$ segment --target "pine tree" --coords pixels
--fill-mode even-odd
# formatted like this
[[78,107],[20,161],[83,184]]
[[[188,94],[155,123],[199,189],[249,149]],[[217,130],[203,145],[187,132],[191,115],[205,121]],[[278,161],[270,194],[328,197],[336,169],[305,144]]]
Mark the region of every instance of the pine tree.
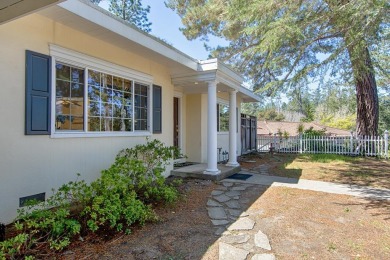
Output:
[[[311,78],[323,79],[328,75],[347,85],[354,85],[356,90],[357,114],[357,134],[362,135],[376,135],[378,128],[378,94],[375,74],[378,70],[380,62],[375,54],[380,52],[382,60],[389,57],[388,45],[380,43],[389,38],[389,2],[385,0],[281,0],[168,0],[167,6],[175,10],[181,16],[184,27],[182,31],[188,39],[213,35],[225,38],[230,42],[229,46],[214,49],[212,55],[229,63],[253,81],[262,91],[272,95],[278,90],[285,90]],[[376,50],[384,45],[386,49]]]

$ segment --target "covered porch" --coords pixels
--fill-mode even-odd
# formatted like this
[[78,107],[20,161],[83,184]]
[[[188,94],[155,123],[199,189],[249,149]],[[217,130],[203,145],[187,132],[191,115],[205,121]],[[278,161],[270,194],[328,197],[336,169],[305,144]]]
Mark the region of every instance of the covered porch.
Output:
[[[181,116],[185,122],[185,147],[178,146],[189,156],[189,161],[198,162],[198,164],[176,169],[171,172],[172,175],[187,177],[193,177],[216,180],[225,178],[240,171],[240,166],[237,161],[237,157],[241,152],[241,146],[240,129],[239,125],[240,119],[241,104],[247,102],[259,102],[259,97],[246,88],[242,86],[243,78],[224,64],[220,63],[217,59],[213,59],[199,62],[198,71],[186,74],[177,74],[172,76],[172,82],[175,87],[175,92],[186,98],[185,111]],[[223,164],[219,163],[221,158],[221,152],[228,161]],[[181,127],[174,125],[174,132]]]

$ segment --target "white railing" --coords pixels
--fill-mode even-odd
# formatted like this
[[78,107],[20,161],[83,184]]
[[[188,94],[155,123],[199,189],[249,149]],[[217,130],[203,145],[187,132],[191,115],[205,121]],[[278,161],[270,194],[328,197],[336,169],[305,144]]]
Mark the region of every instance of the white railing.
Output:
[[293,153],[319,153],[334,154],[353,155],[372,156],[376,156],[388,158],[389,156],[389,142],[388,131],[385,131],[384,136],[338,136],[334,137],[328,136],[315,136],[303,135],[291,137],[285,137],[277,135],[271,136],[257,136],[257,150],[260,152],[266,152]]

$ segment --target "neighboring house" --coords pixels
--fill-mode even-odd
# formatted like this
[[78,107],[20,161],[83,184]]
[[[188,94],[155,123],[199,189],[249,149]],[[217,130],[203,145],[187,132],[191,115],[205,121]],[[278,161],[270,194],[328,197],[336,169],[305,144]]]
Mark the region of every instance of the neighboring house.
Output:
[[15,216],[21,199],[33,195],[50,196],[52,189],[76,178],[76,173],[81,173],[81,177],[89,182],[97,178],[101,170],[110,166],[119,150],[146,142],[146,137],[158,139],[168,145],[176,145],[188,156],[188,161],[207,163],[205,174],[217,174],[217,147],[230,152],[228,166],[238,166],[236,154],[241,154],[240,128],[237,124],[242,102],[258,102],[259,98],[243,86],[243,78],[216,59],[201,61],[196,60],[125,22],[86,0],[68,0],[56,5],[50,5],[37,11],[29,10],[27,15],[16,14],[4,20],[0,26],[0,74],[1,84],[0,105],[1,136],[0,161],[0,222],[9,223]]
[[351,135],[350,131],[324,126],[317,123],[311,122],[295,122],[273,121],[257,121],[257,135],[266,136],[277,134],[279,131],[283,133],[287,132],[289,136],[296,136],[299,134],[297,130],[299,125],[303,124],[305,130],[308,129],[313,128],[313,130],[321,130],[325,129],[326,135],[331,136],[349,136]]

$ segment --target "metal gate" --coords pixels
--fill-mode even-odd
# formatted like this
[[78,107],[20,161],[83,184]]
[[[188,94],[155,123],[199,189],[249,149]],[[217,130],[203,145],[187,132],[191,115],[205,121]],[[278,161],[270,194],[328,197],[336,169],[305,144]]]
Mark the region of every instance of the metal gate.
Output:
[[257,126],[257,121],[256,117],[247,115],[245,114],[241,114],[241,154],[244,154],[254,150],[256,150],[256,146]]

